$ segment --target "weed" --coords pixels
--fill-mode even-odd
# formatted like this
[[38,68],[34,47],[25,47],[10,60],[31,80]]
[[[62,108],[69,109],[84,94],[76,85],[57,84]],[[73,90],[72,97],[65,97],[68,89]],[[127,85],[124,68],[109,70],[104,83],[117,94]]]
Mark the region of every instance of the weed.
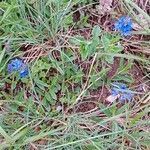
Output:
[[[3,0],[0,4],[0,98],[0,149],[34,149],[83,150],[132,149],[138,149],[143,150],[149,149],[149,94],[149,51],[150,47],[149,40],[149,28],[146,26],[139,30],[134,29],[135,22],[141,27],[144,22],[138,19],[138,14],[142,14],[146,21],[150,21],[148,5],[150,5],[148,1],[139,4],[129,0],[109,2],[109,10],[99,14],[96,8],[106,9],[98,5],[102,4],[97,0],[43,0],[39,1],[35,0]],[[133,33],[129,36],[121,36],[114,31],[115,20],[121,16],[129,16],[133,22]],[[124,83],[125,87],[114,88],[116,94],[126,94],[125,96],[129,101],[120,102],[118,95],[113,102],[106,101],[111,95],[111,88],[114,83]],[[19,78],[18,73],[23,65],[27,70],[26,78]],[[129,100],[132,96],[132,101]],[[130,92],[130,96],[127,92]]]

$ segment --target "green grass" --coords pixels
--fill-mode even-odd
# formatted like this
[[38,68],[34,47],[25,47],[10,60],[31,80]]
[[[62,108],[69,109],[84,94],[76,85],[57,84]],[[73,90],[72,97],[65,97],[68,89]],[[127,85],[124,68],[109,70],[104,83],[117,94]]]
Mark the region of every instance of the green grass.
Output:
[[[150,99],[149,84],[150,80],[149,67],[150,69],[149,55],[150,45],[148,41],[150,34],[149,29],[144,27],[142,30],[136,31],[131,39],[121,37],[118,33],[111,31],[106,31],[104,25],[97,24],[93,25],[89,22],[88,18],[93,5],[98,5],[98,1],[90,0],[30,0],[3,0],[0,4],[0,43],[0,140],[0,149],[12,149],[16,150],[33,148],[51,150],[57,149],[60,150],[114,150],[119,149],[123,150],[132,149],[148,150],[150,147],[149,125],[150,127],[149,114]],[[98,97],[101,93],[97,90],[105,88],[110,91],[112,83],[116,81],[124,82],[137,93],[131,103],[120,104],[117,99],[113,104],[106,104],[102,97]],[[128,15],[132,17],[133,21],[142,26],[142,22],[138,18],[137,13],[141,13],[148,22],[150,22],[150,17],[146,11],[142,9],[135,3],[129,0],[119,1],[119,13],[115,8],[110,15],[112,19],[116,18],[120,15]],[[27,63],[30,69],[29,77],[20,79],[17,73],[8,74],[7,69],[7,65],[10,59],[16,57],[20,57]],[[144,91],[140,92],[136,92],[137,85],[134,85],[137,79],[132,76],[130,71],[133,66],[138,66],[142,74],[142,83],[145,87]],[[120,59],[116,72],[110,77],[107,76],[116,57]],[[89,107],[88,103],[92,103],[95,107],[85,112],[78,111],[83,108],[80,106],[84,103],[84,108]],[[79,22],[75,22],[72,14],[79,11],[81,14]],[[90,38],[87,39],[80,34],[83,29],[89,30]],[[97,97],[92,95],[92,92],[99,92]],[[62,110],[58,112],[58,106],[62,106]],[[106,96],[110,96],[109,91]],[[139,35],[142,35],[140,40]]]

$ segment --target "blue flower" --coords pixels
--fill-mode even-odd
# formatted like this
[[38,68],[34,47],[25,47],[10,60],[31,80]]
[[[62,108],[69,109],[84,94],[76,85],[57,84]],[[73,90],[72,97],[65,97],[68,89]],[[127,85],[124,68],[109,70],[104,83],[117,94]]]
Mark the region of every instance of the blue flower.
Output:
[[8,73],[17,72],[19,73],[20,77],[20,78],[24,78],[24,77],[28,76],[29,72],[27,65],[24,63],[22,59],[18,58],[15,58],[11,60],[10,61],[7,67]]
[[9,73],[11,73],[15,71],[18,71],[21,67],[23,65],[23,61],[21,59],[15,58],[16,59],[12,59],[9,63],[7,69]]
[[112,88],[111,91],[111,95],[115,96],[119,95],[119,101],[123,103],[126,101],[129,101],[129,103],[132,99],[134,95],[132,91],[127,88],[126,84],[120,83],[116,82],[118,83],[114,83]]
[[121,35],[126,36],[127,36],[131,35],[132,29],[133,24],[131,18],[126,16],[123,16],[119,18],[118,21],[117,20],[114,26],[115,26],[115,30],[119,31],[121,34]]

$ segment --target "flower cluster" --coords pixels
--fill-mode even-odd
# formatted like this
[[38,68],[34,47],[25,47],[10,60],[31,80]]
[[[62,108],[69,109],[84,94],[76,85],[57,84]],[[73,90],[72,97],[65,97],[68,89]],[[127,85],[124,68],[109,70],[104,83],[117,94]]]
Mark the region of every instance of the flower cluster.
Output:
[[114,26],[115,26],[115,30],[119,31],[121,34],[121,35],[126,36],[127,36],[131,35],[132,29],[133,24],[131,18],[126,16],[123,16],[119,18],[116,22]]
[[112,89],[111,90],[111,94],[112,96],[116,96],[119,95],[119,101],[123,103],[126,101],[129,101],[130,102],[133,98],[134,95],[132,91],[127,88],[126,84],[120,83],[114,83]]
[[18,58],[13,58],[15,59],[11,59],[7,67],[8,73],[17,72],[19,73],[20,78],[22,78],[27,77],[29,73],[28,66],[24,63],[22,59]]

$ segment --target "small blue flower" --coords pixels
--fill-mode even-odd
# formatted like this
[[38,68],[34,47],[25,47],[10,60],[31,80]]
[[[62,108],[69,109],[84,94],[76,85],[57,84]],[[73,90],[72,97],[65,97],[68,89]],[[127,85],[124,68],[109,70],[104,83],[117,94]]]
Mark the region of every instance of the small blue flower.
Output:
[[24,77],[28,76],[29,72],[27,65],[24,63],[22,59],[18,58],[15,58],[11,60],[10,61],[7,67],[8,73],[17,72],[19,73],[20,77],[20,78],[24,78]]
[[9,73],[11,73],[15,71],[18,71],[21,67],[23,65],[23,61],[21,59],[15,58],[16,59],[12,59],[9,63],[7,69]]
[[114,26],[115,26],[115,30],[119,31],[121,34],[121,35],[126,36],[127,36],[131,35],[132,29],[133,24],[131,18],[126,16],[123,16],[119,18],[118,21],[117,20]]
[[124,103],[125,101],[129,101],[129,103],[132,99],[134,95],[132,91],[127,88],[126,84],[122,83],[121,83],[115,82],[117,83],[114,83],[112,88],[111,91],[111,95],[115,96],[120,95],[119,100],[120,102]]

